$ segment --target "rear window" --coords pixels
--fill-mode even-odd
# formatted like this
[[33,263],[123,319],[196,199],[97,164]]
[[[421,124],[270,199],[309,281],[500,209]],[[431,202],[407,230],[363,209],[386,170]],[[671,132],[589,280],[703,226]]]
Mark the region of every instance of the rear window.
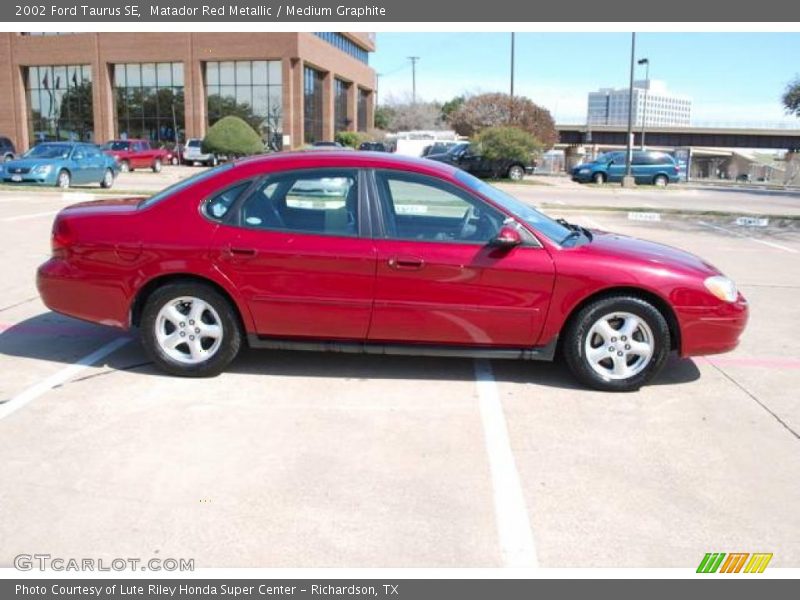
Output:
[[187,143],[187,147],[201,147],[201,141],[199,140],[189,140]]
[[231,162],[225,163],[219,166],[199,173],[172,185],[145,200],[138,205],[140,209],[147,208],[163,200],[176,193],[178,193],[196,184],[206,180],[232,168],[235,164]]

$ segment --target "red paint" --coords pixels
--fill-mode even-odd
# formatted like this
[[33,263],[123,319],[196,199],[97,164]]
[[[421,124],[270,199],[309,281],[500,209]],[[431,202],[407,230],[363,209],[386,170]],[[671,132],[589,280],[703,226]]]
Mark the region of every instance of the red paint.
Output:
[[38,286],[44,302],[54,311],[128,330],[135,297],[150,280],[165,275],[190,275],[210,280],[225,290],[235,302],[247,332],[280,337],[389,341],[513,347],[543,345],[559,334],[572,310],[595,293],[620,288],[639,289],[671,306],[679,327],[680,351],[683,356],[727,351],[735,347],[747,320],[747,303],[741,296],[736,303],[723,303],[704,289],[703,280],[719,271],[700,259],[678,249],[598,231],[591,243],[565,249],[533,230],[542,247],[519,246],[505,249],[471,244],[410,241],[260,231],[219,224],[202,216],[199,207],[204,198],[238,181],[288,169],[316,167],[343,167],[399,169],[438,177],[467,190],[454,175],[456,170],[441,163],[359,152],[310,152],[280,154],[243,160],[146,208],[139,208],[140,199],[103,200],[72,205],[59,213],[54,226],[59,238],[55,255],[38,269]]
[[172,154],[165,149],[152,147],[150,141],[139,139],[130,139],[128,140],[112,140],[107,144],[125,144],[125,149],[104,149],[104,153],[115,158],[118,163],[127,162],[131,169],[144,168],[153,168],[157,159],[163,164],[168,164],[172,158]]

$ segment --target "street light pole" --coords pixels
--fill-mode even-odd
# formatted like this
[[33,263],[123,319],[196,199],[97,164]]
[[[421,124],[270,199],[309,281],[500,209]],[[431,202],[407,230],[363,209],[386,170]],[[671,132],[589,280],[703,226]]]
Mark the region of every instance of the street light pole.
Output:
[[645,151],[645,135],[646,127],[647,105],[649,86],[649,58],[643,58],[637,61],[637,65],[645,65],[646,71],[645,79],[646,83],[643,100],[642,120],[641,141],[641,149]]
[[633,150],[632,146],[633,138],[633,93],[635,60],[635,55],[636,33],[633,31],[631,40],[630,76],[628,114],[627,141],[626,150],[626,164],[625,175],[622,182],[623,187],[635,187],[635,181],[632,175],[632,156]]
[[412,104],[416,104],[416,63],[420,58],[416,56],[411,56],[407,58],[411,61],[412,69]]
[[510,95],[513,100],[514,94],[514,82],[515,60],[515,33],[511,31],[511,44],[510,67]]

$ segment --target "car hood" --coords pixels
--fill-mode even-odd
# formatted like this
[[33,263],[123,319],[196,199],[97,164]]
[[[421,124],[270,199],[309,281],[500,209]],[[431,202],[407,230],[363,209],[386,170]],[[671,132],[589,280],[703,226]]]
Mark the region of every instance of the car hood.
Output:
[[8,171],[18,168],[25,168],[29,169],[41,165],[52,165],[61,163],[66,159],[56,158],[51,159],[39,158],[31,158],[27,159],[18,159],[7,162],[3,164],[4,168]]
[[60,212],[63,214],[72,216],[127,212],[137,211],[139,204],[146,198],[142,196],[131,197],[95,200],[77,203],[68,206]]
[[654,266],[693,271],[701,274],[710,275],[720,274],[719,270],[699,257],[683,250],[662,244],[628,236],[602,231],[592,230],[593,238],[592,242],[581,247],[585,252],[626,260],[632,260]]

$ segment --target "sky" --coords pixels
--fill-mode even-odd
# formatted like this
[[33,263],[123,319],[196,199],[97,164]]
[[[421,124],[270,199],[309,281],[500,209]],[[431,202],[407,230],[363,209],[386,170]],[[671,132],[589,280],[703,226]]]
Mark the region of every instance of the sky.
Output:
[[[692,119],[695,124],[720,126],[741,124],[773,126],[783,123],[797,123],[798,118],[785,115],[780,99],[788,83],[800,75],[800,33],[648,33],[637,33],[637,59],[645,57],[650,60],[650,78],[664,81],[670,91],[690,96],[693,100]],[[419,56],[416,73],[418,99],[445,101],[459,94],[509,90],[510,62],[510,33],[420,33],[377,33],[377,50],[370,58],[370,63],[379,75],[379,100],[411,98],[412,74],[409,56]],[[602,87],[627,87],[629,79],[630,33],[556,33],[524,32],[516,34],[515,94],[526,96],[549,109],[559,123],[585,122],[587,93]],[[644,79],[644,67],[637,67],[637,79]]]

